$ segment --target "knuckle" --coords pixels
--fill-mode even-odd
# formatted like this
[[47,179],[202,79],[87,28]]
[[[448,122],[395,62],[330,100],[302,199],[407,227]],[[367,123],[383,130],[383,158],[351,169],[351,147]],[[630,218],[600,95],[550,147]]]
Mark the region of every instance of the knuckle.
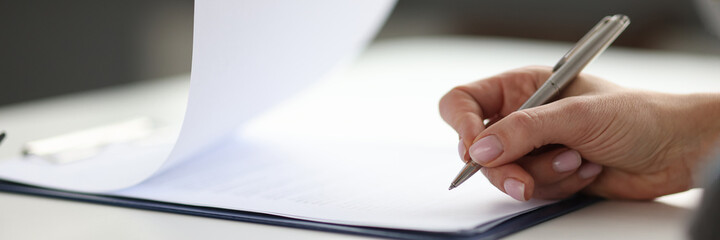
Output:
[[451,89],[449,93],[458,94],[465,94],[469,95],[469,94],[471,91],[470,87],[465,85],[458,85],[460,86],[455,86],[455,87]]
[[441,110],[445,107],[446,107],[449,102],[452,98],[456,91],[455,88],[453,88],[440,98],[439,105],[441,109]]
[[442,97],[441,98],[439,102],[439,106],[442,113],[443,108],[444,109],[449,109],[454,102],[458,101],[458,99],[471,99],[473,98],[471,93],[473,89],[470,89],[470,87],[463,85],[459,86],[457,86],[453,88],[449,91]]
[[527,109],[525,110],[517,111],[512,113],[506,117],[509,122],[515,130],[526,131],[531,131],[534,129],[541,127],[541,122],[542,124],[541,118],[537,113],[531,109]]
[[438,105],[441,116],[447,121],[447,118],[451,116],[456,106],[455,106],[458,99],[462,99],[465,97],[470,96],[468,87],[464,86],[457,86],[444,95],[440,100]]
[[[505,118],[507,128],[499,135],[505,135],[505,138],[516,139],[518,140],[523,139],[527,147],[538,148],[545,145],[545,139],[534,137],[532,136],[543,128],[543,122],[540,116],[532,109],[528,109],[524,110],[518,111],[512,113]],[[533,150],[531,148],[527,151]]]

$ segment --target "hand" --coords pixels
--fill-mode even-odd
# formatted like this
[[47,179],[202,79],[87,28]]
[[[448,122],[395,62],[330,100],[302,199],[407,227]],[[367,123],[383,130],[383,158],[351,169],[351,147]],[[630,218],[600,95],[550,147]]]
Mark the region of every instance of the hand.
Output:
[[712,149],[720,131],[720,94],[669,94],[626,89],[590,75],[581,74],[561,93],[558,100],[538,107],[516,111],[552,73],[548,67],[526,67],[454,88],[440,100],[440,112],[444,120],[452,126],[460,136],[459,151],[463,161],[473,161],[485,167],[481,170],[494,186],[516,199],[523,201],[531,198],[556,199],[567,197],[579,191],[612,199],[648,199],[692,188],[694,171]]

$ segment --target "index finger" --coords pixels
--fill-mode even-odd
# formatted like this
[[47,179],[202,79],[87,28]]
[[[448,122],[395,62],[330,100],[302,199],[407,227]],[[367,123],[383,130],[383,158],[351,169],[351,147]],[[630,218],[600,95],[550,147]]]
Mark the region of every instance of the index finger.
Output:
[[441,116],[459,135],[465,150],[485,127],[482,121],[486,119],[506,116],[516,110],[547,80],[552,70],[548,67],[524,67],[506,72],[492,77],[456,87],[440,99],[439,107]]

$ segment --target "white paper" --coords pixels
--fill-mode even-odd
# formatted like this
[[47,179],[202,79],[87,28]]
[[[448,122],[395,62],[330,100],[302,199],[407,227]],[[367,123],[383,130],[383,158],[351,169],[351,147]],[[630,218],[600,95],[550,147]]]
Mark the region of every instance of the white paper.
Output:
[[[551,202],[534,200],[528,203],[518,202],[499,191],[482,177],[470,179],[463,186],[452,191],[446,190],[450,182],[462,165],[455,152],[457,135],[440,119],[436,108],[437,100],[451,85],[443,81],[416,81],[415,77],[419,76],[407,70],[402,78],[365,68],[367,63],[377,67],[383,64],[364,57],[345,75],[341,75],[307,90],[252,120],[230,140],[191,161],[184,162],[136,186],[109,194],[154,200],[265,213],[310,220],[354,225],[447,232],[472,229],[483,224],[535,208]],[[404,66],[395,62],[389,66]]]
[[10,180],[66,190],[85,192],[100,192],[116,190],[134,185],[148,178],[162,168],[166,169],[205,151],[248,120],[314,82],[320,80],[342,61],[348,60],[360,51],[374,35],[391,9],[393,0],[355,1],[318,0],[308,1],[273,0],[267,1],[235,0],[206,0],[195,2],[195,16],[192,76],[188,103],[181,131],[170,132],[156,138],[166,139],[164,144],[151,147],[121,144],[115,146],[93,158],[66,165],[58,165],[39,160],[18,159],[3,161],[0,165],[0,177]]
[[171,156],[171,161],[182,160],[207,147],[246,121],[328,74],[333,67],[355,55],[369,42],[383,22],[394,2],[390,0],[355,1],[320,0],[306,1],[276,0],[262,1],[252,0],[208,0],[195,2],[195,24],[191,92],[182,131]]
[[[142,145],[132,144],[119,144],[107,147],[91,159],[81,160],[80,162],[65,164],[58,164],[52,163],[38,157],[29,157],[5,160],[0,163],[0,178],[7,180],[46,187],[75,191],[92,192],[101,192],[110,189],[119,189],[134,185],[145,180],[156,172],[164,162],[157,159],[166,159],[172,147],[168,142],[167,136],[156,136],[163,139],[161,144]],[[160,139],[147,139],[153,141]]]
[[[266,213],[311,220],[358,225],[432,231],[453,231],[470,229],[487,222],[531,209],[549,202],[520,203],[503,194],[481,177],[471,179],[460,188],[448,192],[449,183],[462,165],[455,152],[457,136],[441,119],[437,111],[437,101],[454,83],[429,79],[418,79],[424,73],[403,69],[403,57],[397,62],[381,62],[370,52],[350,69],[348,73],[338,76],[306,90],[280,105],[246,123],[242,130],[235,132],[234,141],[228,141],[222,146],[213,148],[206,154],[178,165],[136,186],[109,194],[202,206],[207,206]],[[398,68],[396,73],[376,68],[383,66]]]
[[447,190],[449,182],[459,165],[454,152],[438,146],[376,144],[358,141],[315,141],[311,140],[287,142],[278,137],[276,141],[241,140],[237,142],[231,142],[207,155],[181,164],[134,187],[113,193],[117,195],[194,205],[258,212],[310,220],[355,225],[428,231],[449,231],[468,230],[490,221],[540,206],[549,201],[518,202],[494,188],[489,182],[479,177],[452,191]]

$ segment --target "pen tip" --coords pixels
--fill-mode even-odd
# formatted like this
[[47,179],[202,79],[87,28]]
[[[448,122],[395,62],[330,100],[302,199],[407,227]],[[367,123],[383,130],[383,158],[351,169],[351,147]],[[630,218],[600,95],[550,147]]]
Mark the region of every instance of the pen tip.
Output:
[[456,186],[453,184],[452,183],[448,189],[449,190],[451,190],[455,188]]

